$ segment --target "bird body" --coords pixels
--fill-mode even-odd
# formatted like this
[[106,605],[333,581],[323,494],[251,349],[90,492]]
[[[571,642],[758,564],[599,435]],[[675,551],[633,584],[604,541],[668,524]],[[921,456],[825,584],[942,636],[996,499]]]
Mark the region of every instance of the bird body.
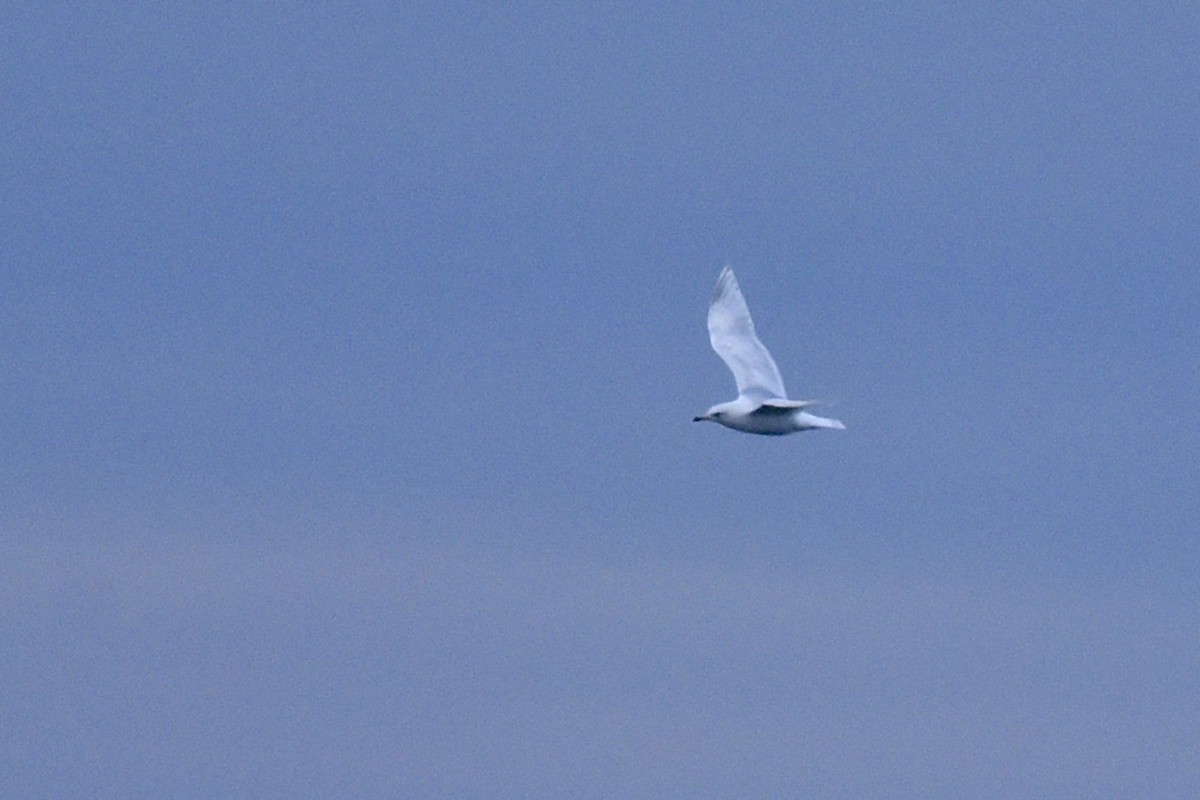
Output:
[[818,428],[845,429],[844,424],[838,420],[818,416],[804,410],[814,405],[814,401],[796,401],[787,399],[781,375],[769,352],[757,337],[749,311],[732,270],[726,266],[720,274],[708,313],[708,326],[712,347],[734,374],[739,394],[738,399],[713,406],[705,414],[695,417],[693,421],[712,421],[738,431],[767,435],[781,435]]

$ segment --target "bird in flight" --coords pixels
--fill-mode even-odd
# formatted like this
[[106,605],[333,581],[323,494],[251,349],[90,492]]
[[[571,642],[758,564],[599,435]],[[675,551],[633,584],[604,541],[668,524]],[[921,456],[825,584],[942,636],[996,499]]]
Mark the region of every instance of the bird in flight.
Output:
[[845,429],[842,421],[817,416],[805,410],[815,405],[814,401],[788,400],[779,370],[769,352],[757,337],[750,313],[732,270],[727,265],[720,274],[708,313],[708,327],[711,345],[733,373],[738,389],[738,399],[715,405],[702,415],[694,417],[694,421],[712,421],[738,431],[767,435],[781,435],[818,428]]

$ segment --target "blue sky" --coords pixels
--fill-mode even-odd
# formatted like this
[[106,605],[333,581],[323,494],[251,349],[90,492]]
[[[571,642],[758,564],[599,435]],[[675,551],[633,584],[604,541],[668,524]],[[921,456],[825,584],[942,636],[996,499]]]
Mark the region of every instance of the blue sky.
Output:
[[[1196,465],[1200,460],[1200,258],[1199,13],[1186,6],[1000,4],[672,5],[100,5],[38,3],[12,9],[0,35],[0,357],[5,379],[0,485],[3,771],[20,796],[739,797],[1189,796],[1200,790],[1200,596]],[[793,396],[819,398],[849,429],[772,439],[691,423],[691,416],[735,395],[731,376],[707,344],[704,311],[718,271],[731,263]]]

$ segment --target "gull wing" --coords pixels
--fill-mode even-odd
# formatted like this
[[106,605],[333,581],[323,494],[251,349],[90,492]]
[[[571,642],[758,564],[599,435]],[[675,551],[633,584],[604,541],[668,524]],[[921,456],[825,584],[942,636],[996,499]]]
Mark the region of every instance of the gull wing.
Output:
[[817,401],[797,401],[778,399],[771,399],[762,403],[750,413],[750,414],[767,416],[772,415],[787,415],[797,411],[817,405]]
[[751,316],[732,270],[727,265],[720,274],[708,313],[708,326],[711,345],[733,373],[739,394],[772,398],[786,398],[782,377],[769,352],[757,337]]

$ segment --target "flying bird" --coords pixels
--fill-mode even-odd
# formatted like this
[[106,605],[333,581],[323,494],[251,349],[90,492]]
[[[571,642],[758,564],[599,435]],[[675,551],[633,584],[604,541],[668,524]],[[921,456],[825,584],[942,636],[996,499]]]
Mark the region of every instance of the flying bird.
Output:
[[695,417],[693,421],[712,421],[738,431],[767,435],[781,435],[818,428],[845,429],[842,421],[817,416],[804,410],[816,404],[812,401],[788,400],[779,370],[769,352],[757,337],[750,313],[732,270],[727,266],[721,271],[709,309],[707,321],[711,345],[733,373],[739,394],[736,400],[715,405],[702,415]]

